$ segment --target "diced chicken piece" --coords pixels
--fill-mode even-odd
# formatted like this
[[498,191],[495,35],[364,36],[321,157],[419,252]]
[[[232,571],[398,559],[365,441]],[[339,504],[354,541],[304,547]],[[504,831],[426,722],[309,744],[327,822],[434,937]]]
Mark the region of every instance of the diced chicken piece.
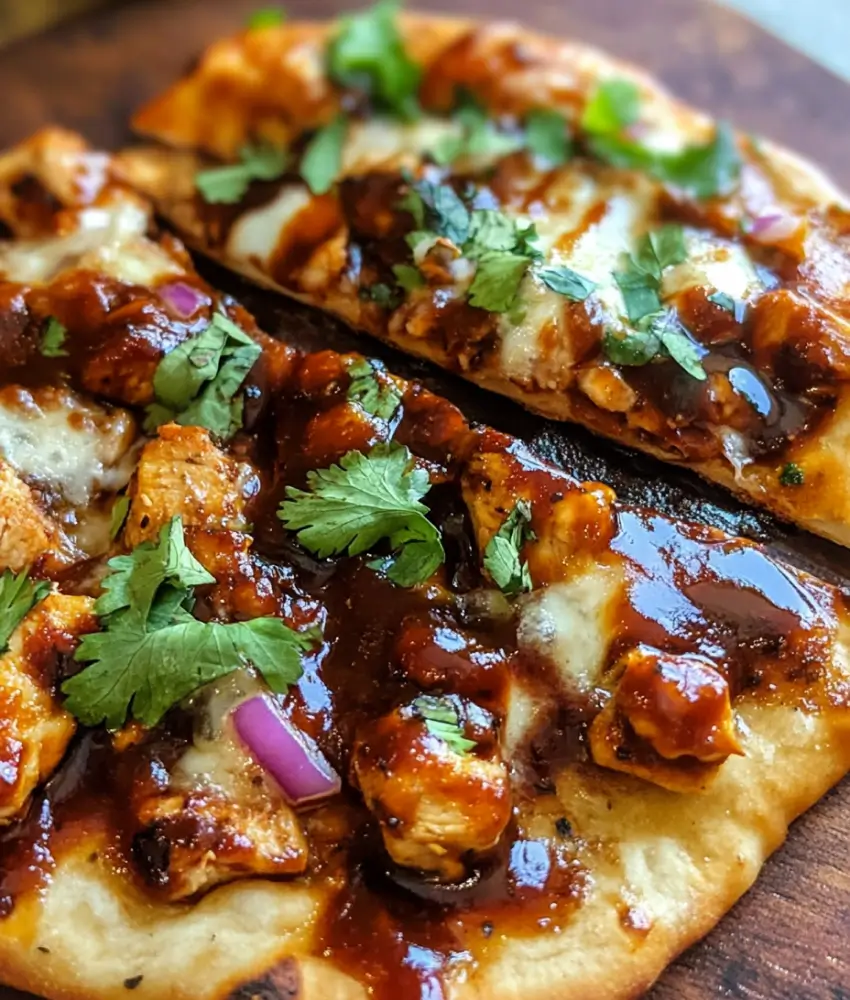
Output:
[[531,504],[531,528],[534,534],[524,542],[522,555],[528,562],[533,582],[536,586],[570,577],[585,555],[605,550],[614,530],[613,490],[597,484],[585,489],[570,478],[538,465],[530,456],[521,458],[501,450],[489,451],[485,448],[471,456],[464,470],[462,482],[464,499],[470,512],[480,553],[484,553],[488,544],[521,499]]
[[202,893],[223,882],[255,875],[291,875],[305,871],[309,850],[299,819],[261,769],[240,746],[227,726],[212,738],[196,740],[168,772],[156,758],[149,759],[146,773],[134,786],[132,801],[139,829],[133,840],[133,856],[146,881],[172,899],[182,899]]
[[8,823],[23,809],[34,789],[49,776],[61,759],[76,729],[75,719],[63,709],[54,691],[59,657],[71,655],[83,634],[96,630],[97,620],[93,610],[94,601],[87,597],[50,594],[30,611],[10,638],[8,650],[0,656],[0,823]]
[[612,674],[619,677],[613,697],[591,725],[589,740],[593,759],[602,766],[632,774],[671,790],[690,791],[703,789],[729,755],[743,755],[736,730],[728,683],[716,667],[700,656],[688,654],[676,655],[641,646],[629,651],[613,668]]
[[397,864],[434,873],[447,880],[458,880],[465,874],[465,859],[494,848],[511,817],[512,803],[507,769],[500,757],[493,732],[482,721],[476,726],[471,717],[488,718],[482,711],[469,712],[463,736],[473,733],[480,738],[469,749],[454,749],[421,716],[416,702],[383,717],[360,734],[353,756],[354,773],[368,807],[379,820],[386,850]]
[[181,516],[184,527],[211,530],[240,530],[245,528],[245,510],[248,500],[258,492],[259,482],[251,466],[228,457],[213,443],[208,432],[201,428],[168,424],[159,429],[158,437],[144,447],[130,489],[131,505],[123,536],[128,548],[156,538],[162,526],[175,516]]
[[0,459],[0,571],[7,569],[18,571],[32,564],[41,557],[59,558],[59,550],[68,547],[57,525],[42,511],[29,487],[19,478],[8,464]]
[[578,373],[577,382],[583,393],[599,408],[613,412],[626,413],[634,407],[637,401],[637,394],[628,384],[621,373],[613,367],[606,364],[599,364],[583,369]]

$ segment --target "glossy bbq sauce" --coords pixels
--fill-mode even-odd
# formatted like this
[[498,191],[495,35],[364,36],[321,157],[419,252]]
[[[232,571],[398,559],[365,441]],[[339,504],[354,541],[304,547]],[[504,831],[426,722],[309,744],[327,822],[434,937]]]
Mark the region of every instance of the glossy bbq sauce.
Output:
[[[463,612],[464,596],[485,583],[457,475],[464,452],[486,439],[470,429],[454,406],[415,387],[406,389],[402,406],[388,422],[372,418],[346,403],[348,379],[342,357],[323,351],[301,362],[289,393],[257,418],[253,431],[261,440],[242,444],[260,465],[265,487],[251,514],[254,526],[253,588],[282,594],[280,608],[288,618],[325,621],[323,647],[306,660],[304,674],[287,701],[297,724],[312,735],[343,778],[350,779],[350,749],[360,727],[425,689],[456,691],[504,719],[510,671],[525,671],[513,620],[471,621]],[[555,796],[552,772],[559,765],[588,758],[584,737],[587,719],[564,697],[557,712],[531,740],[527,761],[516,761],[516,825],[508,828],[493,854],[469,864],[464,882],[452,886],[393,865],[383,847],[377,823],[350,786],[343,796],[348,825],[343,842],[319,848],[309,878],[325,882],[330,894],[316,938],[316,951],[363,982],[379,1000],[443,1000],[447,975],[471,973],[477,960],[497,952],[503,936],[562,932],[591,886],[576,832]],[[830,601],[816,584],[804,586],[757,551],[708,531],[681,528],[654,514],[619,508],[611,551],[632,566],[619,646],[645,642],[710,655],[723,661],[737,691],[752,687],[766,662],[784,661],[785,673],[769,675],[774,688],[804,662],[813,663],[829,624],[821,610]],[[299,546],[275,515],[287,486],[304,487],[310,469],[326,467],[352,448],[365,450],[393,435],[427,467],[434,484],[426,499],[446,545],[447,564],[429,587],[409,590],[394,586],[359,560],[319,560]],[[81,731],[58,772],[33,800],[25,818],[0,833],[0,915],[14,912],[16,900],[48,883],[58,857],[104,832],[109,862],[143,885],[130,831],[129,804],[140,762],[150,770],[175,757],[187,743],[187,719],[179,710],[169,714],[163,731],[119,756],[105,733]],[[566,478],[515,456],[510,488],[527,486],[540,516],[547,516],[571,486]],[[588,523],[584,535],[590,552],[608,546],[607,536]],[[545,819],[545,832],[522,832],[523,815]],[[488,447],[516,448],[510,439],[487,432]],[[147,844],[146,865],[155,867],[157,844]],[[204,614],[206,596],[199,594],[199,614]]]

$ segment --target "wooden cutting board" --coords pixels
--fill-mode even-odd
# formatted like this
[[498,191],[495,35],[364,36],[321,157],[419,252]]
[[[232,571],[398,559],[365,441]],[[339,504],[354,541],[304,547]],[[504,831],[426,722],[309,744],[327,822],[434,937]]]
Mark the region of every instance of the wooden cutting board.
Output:
[[[744,128],[776,138],[816,159],[850,190],[850,87],[729,10],[686,0],[452,0],[451,11],[493,17],[521,16],[528,25],[552,34],[571,35],[605,47],[654,71],[681,95]],[[690,950],[662,976],[650,1000],[702,1000],[714,996],[751,1000],[850,1000],[850,783],[846,782],[793,826],[787,845],[767,863],[759,882],[707,939]],[[0,53],[0,93],[4,94],[0,144],[15,142],[43,123],[54,121],[80,130],[94,143],[113,148],[127,139],[127,120],[132,110],[181,72],[205,43],[240,26],[246,14],[265,0],[158,0],[101,11]],[[415,374],[460,403],[469,414],[524,437],[543,453],[587,478],[608,479],[628,499],[654,503],[686,517],[759,538],[788,559],[841,582],[850,591],[850,564],[847,553],[753,513],[688,476],[595,440],[577,430],[551,424],[374,346],[402,374]],[[351,349],[352,337],[306,310],[281,304],[214,269],[211,278],[242,297],[268,331],[290,338]],[[287,0],[290,17],[326,17],[349,5],[333,0]],[[552,1000],[585,1000],[560,996],[555,984]],[[19,995],[0,989],[0,1000]]]

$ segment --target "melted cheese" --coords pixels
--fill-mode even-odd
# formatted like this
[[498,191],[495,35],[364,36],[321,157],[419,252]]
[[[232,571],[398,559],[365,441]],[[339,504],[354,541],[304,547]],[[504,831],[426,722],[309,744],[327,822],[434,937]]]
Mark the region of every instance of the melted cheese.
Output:
[[313,197],[304,185],[298,184],[283,187],[273,200],[240,216],[232,228],[228,240],[228,253],[234,257],[269,268],[273,254],[279,242],[279,238],[300,211],[310,204]]
[[84,506],[101,490],[115,491],[126,485],[133,473],[135,454],[130,446],[134,435],[134,420],[121,411],[111,414],[93,404],[87,405],[70,393],[47,390],[31,394],[19,389],[15,395],[6,390],[0,397],[0,454],[22,477],[45,487],[52,493],[58,493],[73,506]]
[[519,645],[546,659],[555,667],[566,690],[573,694],[588,695],[599,682],[613,635],[614,613],[618,605],[623,586],[622,571],[616,567],[594,566],[583,573],[567,581],[555,583],[533,593],[523,602],[518,633]]
[[134,201],[126,201],[104,208],[88,208],[77,215],[78,228],[67,234],[35,240],[23,240],[0,245],[0,273],[8,280],[29,284],[48,283],[64,272],[73,269],[89,269],[128,284],[150,285],[167,276],[182,273],[182,267],[160,247],[144,235],[148,225],[148,213]]
[[763,286],[754,267],[743,248],[730,242],[697,230],[688,230],[686,234],[687,259],[683,263],[665,270],[663,278],[662,293],[665,298],[677,295],[691,288],[704,287],[724,293],[737,300],[746,300],[761,290]]
[[451,119],[424,116],[407,126],[385,118],[377,118],[353,124],[349,130],[342,157],[342,174],[347,176],[366,173],[378,167],[397,169],[404,164],[417,165],[426,153],[438,148],[445,140],[461,136],[461,126]]

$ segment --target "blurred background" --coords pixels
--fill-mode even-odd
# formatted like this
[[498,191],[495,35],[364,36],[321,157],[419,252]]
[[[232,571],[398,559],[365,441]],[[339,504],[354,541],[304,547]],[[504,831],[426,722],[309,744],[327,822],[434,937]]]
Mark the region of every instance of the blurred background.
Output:
[[[748,16],[820,62],[834,72],[850,81],[850,0],[718,0]],[[0,0],[0,46],[17,37],[33,33],[64,18],[110,3],[128,2],[128,0]],[[258,0],[257,7],[268,6],[268,0]],[[623,0],[639,6],[645,0]],[[359,0],[351,0],[350,7],[362,6]],[[486,12],[488,2],[481,0],[482,13]],[[451,9],[451,3],[447,0],[446,9]],[[691,0],[695,3],[713,0]],[[129,0],[138,3],[145,0]],[[174,0],[176,6],[181,0]]]

